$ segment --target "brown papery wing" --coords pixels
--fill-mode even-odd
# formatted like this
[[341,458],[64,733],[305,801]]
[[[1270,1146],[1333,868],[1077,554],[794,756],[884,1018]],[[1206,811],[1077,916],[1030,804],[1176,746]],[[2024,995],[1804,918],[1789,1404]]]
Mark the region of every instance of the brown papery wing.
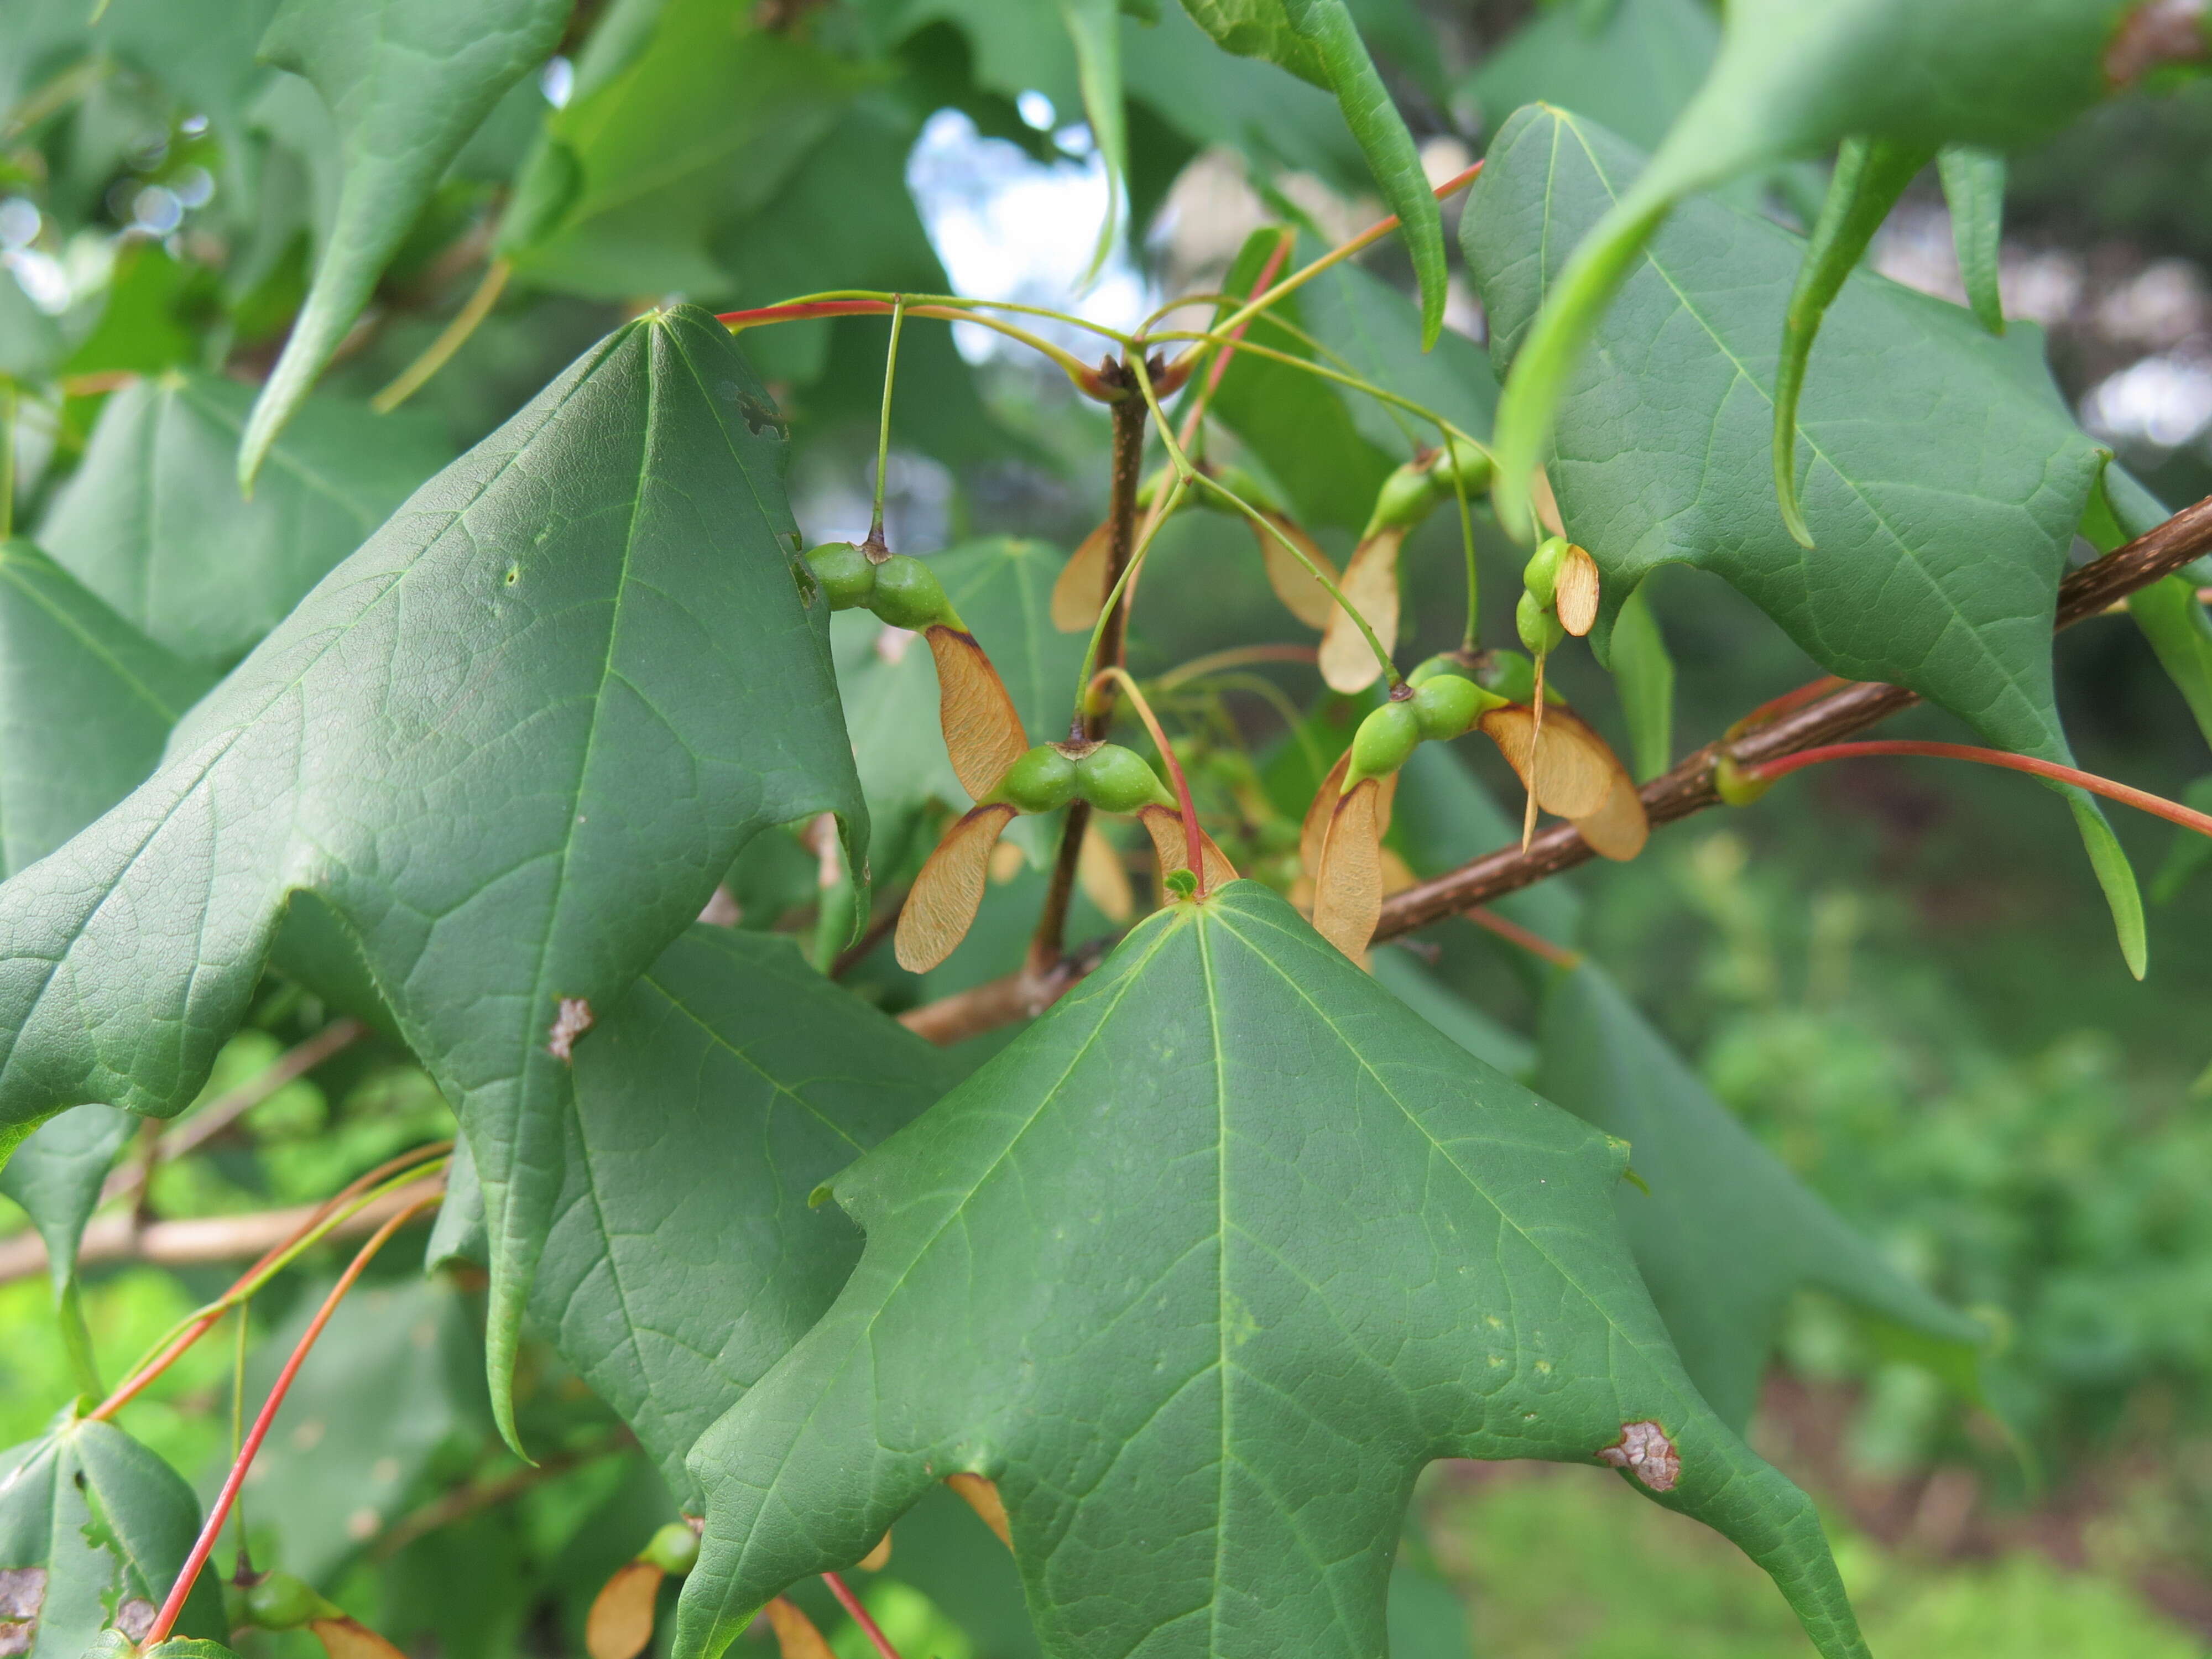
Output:
[[[1179,811],[1155,804],[1141,807],[1137,817],[1152,839],[1163,891],[1167,873],[1189,866],[1188,848],[1182,817]],[[1199,837],[1204,887],[1210,891],[1237,878],[1237,871],[1218,846],[1200,828]]]
[[[1406,532],[1402,528],[1389,528],[1361,542],[1346,567],[1340,586],[1347,601],[1364,617],[1387,653],[1395,647],[1400,605],[1398,561]],[[1349,694],[1364,689],[1382,674],[1382,666],[1358,627],[1340,608],[1332,608],[1318,655],[1322,679],[1334,690]]]
[[1334,602],[1325,588],[1283,543],[1285,537],[1333,581],[1339,577],[1333,562],[1286,514],[1262,513],[1273,531],[1248,520],[1262,556],[1267,577],[1277,597],[1298,621],[1315,630],[1324,630],[1335,610]]
[[1051,594],[1049,611],[1054,628],[1063,632],[1085,632],[1094,626],[1105,601],[1110,547],[1110,525],[1103,522],[1084,538],[1059,574]]
[[1006,824],[1016,816],[1013,807],[1002,804],[973,808],[947,831],[921,871],[902,906],[895,937],[895,957],[901,966],[913,972],[925,972],[940,963],[959,945],[972,924],[983,894],[991,854]]
[[[322,1644],[329,1659],[407,1659],[402,1650],[381,1635],[349,1616],[312,1620],[309,1626]],[[648,1592],[645,1603],[644,1638],[619,1659],[629,1659],[650,1638],[652,1622],[652,1595]],[[661,1571],[652,1567],[656,1590]],[[594,1649],[592,1659],[603,1659]],[[631,1566],[644,1566],[644,1563],[631,1563]],[[616,1659],[616,1656],[607,1655],[604,1659]]]
[[786,1596],[774,1597],[764,1608],[777,1641],[781,1659],[835,1659],[834,1650],[805,1612]]
[[1332,815],[1317,875],[1313,922],[1316,930],[1351,960],[1363,964],[1379,917],[1383,884],[1380,818],[1380,780],[1367,777],[1340,798]]
[[1617,763],[1603,739],[1571,712],[1554,702],[1547,706],[1540,734],[1535,733],[1534,711],[1517,703],[1492,710],[1480,717],[1480,728],[1493,740],[1544,811],[1574,820],[1596,813],[1604,805]]
[[1601,594],[1600,572],[1592,556],[1579,545],[1571,545],[1559,568],[1554,581],[1554,610],[1568,634],[1579,637],[1588,636],[1598,614]]
[[955,775],[973,799],[988,795],[1029,746],[1018,714],[998,672],[972,635],[941,623],[927,628],[925,635],[934,658],[939,686],[941,727]]

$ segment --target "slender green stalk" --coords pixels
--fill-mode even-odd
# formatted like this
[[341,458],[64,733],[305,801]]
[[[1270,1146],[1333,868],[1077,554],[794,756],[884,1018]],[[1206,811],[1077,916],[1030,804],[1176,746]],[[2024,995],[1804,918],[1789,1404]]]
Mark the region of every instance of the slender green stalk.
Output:
[[[1126,566],[1107,595],[1093,629],[1084,657],[1076,691],[1075,720],[1080,721],[1089,700],[1091,686],[1098,670],[1098,659],[1109,618],[1115,613],[1158,532],[1188,487],[1188,476],[1180,471],[1167,493],[1157,503]],[[1152,405],[1157,419],[1157,404]]]
[[361,1183],[326,1206],[323,1213],[293,1240],[263,1258],[219,1298],[178,1321],[125,1374],[126,1380],[89,1414],[94,1419],[109,1419],[231,1310],[247,1300],[273,1277],[350,1217],[393,1191],[442,1171],[451,1153],[451,1143],[423,1150],[437,1155],[413,1159],[404,1170],[371,1184]]
[[58,1289],[57,1315],[68,1358],[80,1391],[96,1397],[105,1393],[97,1369],[95,1352],[82,1307],[81,1288],[74,1273]]
[[[1415,400],[1382,388],[1360,376],[1243,338],[1233,343],[1238,351],[1265,357],[1357,391],[1385,404],[1394,406],[1439,428],[1449,434],[1490,453],[1491,446],[1454,423],[1439,412]],[[1183,339],[1227,344],[1218,331],[1175,331],[1155,337],[1162,339]]]
[[1480,622],[1480,582],[1471,510],[1465,485],[1452,447],[1454,438],[1448,424],[1439,420],[1445,462],[1450,471],[1462,538],[1466,578],[1466,616],[1462,649],[1469,653],[1477,649]]
[[1248,520],[1285,549],[1351,619],[1370,647],[1388,682],[1395,690],[1403,678],[1365,617],[1350,603],[1336,583],[1267,516],[1217,480],[1200,474],[1165,422],[1140,354],[1133,354],[1128,361],[1178,473],[1178,487],[1186,480],[1203,480],[1204,485],[1239,510]]
[[0,540],[12,535],[15,486],[14,465],[18,393],[13,381],[0,376]]
[[[244,1431],[244,1401],[250,1308],[250,1302],[242,1302],[235,1308],[231,1410],[231,1456],[234,1465],[242,1449]],[[250,1565],[246,1526],[241,1488],[234,1503],[237,1556],[241,1576]]]
[[905,299],[895,295],[882,394],[878,452],[869,547],[884,548],[884,507],[893,396],[899,345],[905,310]]

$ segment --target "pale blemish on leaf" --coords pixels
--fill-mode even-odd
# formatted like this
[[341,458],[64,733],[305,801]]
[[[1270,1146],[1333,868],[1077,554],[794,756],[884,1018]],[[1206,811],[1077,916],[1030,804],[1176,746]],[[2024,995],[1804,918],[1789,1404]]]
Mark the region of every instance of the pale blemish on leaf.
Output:
[[1597,1460],[1629,1473],[1651,1491],[1662,1492],[1673,1490],[1680,1479],[1680,1463],[1675,1447],[1658,1422],[1645,1419],[1624,1425],[1620,1440],[1597,1451]]
[[572,1062],[574,1042],[592,1028],[594,1023],[594,1015],[587,1000],[581,998],[562,998],[559,1002],[556,1017],[549,1031],[548,1051],[564,1063]]

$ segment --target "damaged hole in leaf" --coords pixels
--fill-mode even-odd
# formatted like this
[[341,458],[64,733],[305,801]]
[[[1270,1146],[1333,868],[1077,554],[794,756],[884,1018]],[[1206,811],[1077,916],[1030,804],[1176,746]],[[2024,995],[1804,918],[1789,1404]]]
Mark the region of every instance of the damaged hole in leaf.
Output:
[[1680,1476],[1680,1459],[1674,1444],[1657,1421],[1644,1419],[1625,1424],[1620,1440],[1595,1453],[1599,1461],[1631,1474],[1650,1490],[1662,1492],[1674,1490]]
[[562,998],[559,1002],[556,1018],[549,1030],[548,1050],[564,1063],[571,1063],[574,1042],[592,1027],[596,1020],[588,1001],[581,998]]

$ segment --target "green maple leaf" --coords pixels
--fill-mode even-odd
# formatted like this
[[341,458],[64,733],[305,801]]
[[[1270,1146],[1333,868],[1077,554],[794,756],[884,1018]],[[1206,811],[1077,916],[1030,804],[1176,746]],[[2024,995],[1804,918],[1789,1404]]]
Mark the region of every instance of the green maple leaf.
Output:
[[1052,1655],[1370,1655],[1382,1651],[1389,1565],[1414,1475],[1434,1457],[1535,1457],[1591,1464],[1642,1452],[1641,1490],[1726,1532],[1774,1575],[1826,1655],[1864,1651],[1809,1501],[1742,1444],[1695,1392],[1637,1277],[1612,1212],[1627,1149],[1470,1059],[1330,948],[1275,894],[1244,881],[1148,919],[1103,966],[967,1083],[831,1183],[868,1237],[860,1265],[824,1318],[701,1441],[691,1466],[709,1494],[702,1556],[683,1594],[677,1653],[718,1654],[768,1597],[809,1573],[852,1562],[939,1477],[971,1470],[997,1481],[1044,1651]]
[[[143,1636],[200,1530],[200,1509],[189,1487],[158,1455],[106,1422],[64,1419],[46,1435],[0,1455],[0,1642],[7,1652],[27,1659],[78,1659],[118,1618],[132,1635]],[[187,1601],[178,1626],[187,1637],[219,1634],[226,1628],[213,1575],[203,1573]]]
[[[1758,216],[1700,199],[1686,204],[1639,256],[1567,384],[1549,476],[1569,532],[1595,556],[1606,580],[1600,643],[1635,586],[1659,566],[1679,562],[1713,571],[1761,607],[1824,669],[1848,679],[1897,683],[1960,715],[1992,744],[2066,764],[2072,759],[2054,702],[2051,636],[2057,593],[2074,534],[2110,456],[2075,427],[2052,386],[2033,328],[1991,337],[1969,313],[1867,273],[1846,281],[1830,311],[1799,411],[1802,503],[1817,545],[1800,547],[1775,506],[1769,465],[1781,317],[1802,256],[1802,240]],[[1569,251],[1631,186],[1642,160],[1630,146],[1577,117],[1537,106],[1518,113],[1498,135],[1463,218],[1463,245],[1492,320],[1493,356],[1503,363],[1522,351]],[[2100,811],[2081,791],[2068,792],[2137,975],[2142,956],[2140,898]]]
[[1984,1328],[1939,1302],[1895,1267],[1744,1129],[1599,969],[1586,966],[1559,977],[1545,1001],[1538,1083],[1549,1098],[1631,1144],[1642,1188],[1626,1184],[1616,1194],[1623,1226],[1645,1282],[1699,1391],[1733,1426],[1747,1424],[1790,1297],[1801,1286],[1818,1288],[1929,1340],[1928,1352],[1955,1378],[1970,1379]]
[[251,499],[241,495],[230,468],[253,398],[250,387],[197,370],[173,370],[117,391],[106,404],[81,464],[41,524],[39,540],[55,560],[156,642],[192,661],[228,666],[283,617],[326,571],[361,544],[414,489],[452,458],[452,449],[429,420],[408,415],[377,416],[362,405],[310,398],[271,444]]
[[263,58],[312,82],[335,118],[343,156],[343,183],[311,287],[283,350],[254,404],[239,452],[237,477],[250,486],[270,444],[326,366],[449,165],[510,87],[550,55],[572,9],[567,0],[285,0],[261,43]]
[[841,1215],[807,1202],[817,1186],[933,1102],[960,1073],[958,1064],[814,970],[787,939],[696,925],[656,961],[578,1049],[573,1110],[566,1115],[568,1174],[532,1294],[532,1317],[578,1373],[633,1428],[687,1511],[699,1512],[702,1497],[684,1462],[697,1437],[767,1370],[828,1307],[860,1254],[860,1237]]
[[489,1355],[505,1429],[514,1326],[561,1180],[559,1104],[569,1084],[562,1036],[611,1003],[696,915],[754,831],[828,809],[845,820],[853,867],[864,870],[865,820],[828,656],[825,603],[798,563],[773,406],[720,326],[687,307],[640,319],[608,337],[506,425],[422,489],[177,727],[161,771],[68,845],[0,888],[0,1124],[23,1129],[64,1106],[94,1100],[167,1116],[189,1103],[243,1015],[291,893],[308,890],[332,913],[412,1048],[460,1112],[488,1200],[494,1285]]

